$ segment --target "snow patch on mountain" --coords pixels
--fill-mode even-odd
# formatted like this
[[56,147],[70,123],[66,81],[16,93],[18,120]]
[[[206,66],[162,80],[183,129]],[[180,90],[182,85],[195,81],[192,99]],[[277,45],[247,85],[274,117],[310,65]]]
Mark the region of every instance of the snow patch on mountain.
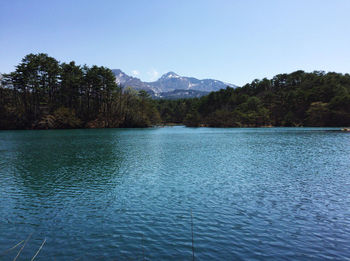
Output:
[[[183,92],[184,90],[188,90],[200,92],[201,96],[208,92],[217,91],[221,89],[224,89],[229,86],[234,88],[238,87],[233,84],[226,83],[218,80],[211,79],[207,79],[199,80],[193,77],[189,77],[181,76],[173,72],[169,72],[161,76],[157,81],[149,82],[143,82],[138,78],[130,76],[118,69],[114,69],[116,70],[112,70],[116,77],[116,82],[120,85],[126,87],[130,86],[138,90],[145,90],[151,94],[156,97],[162,97],[161,93],[172,92],[182,90],[181,94],[182,96],[191,95],[195,95],[200,93],[189,92]],[[174,93],[179,95],[179,92]]]

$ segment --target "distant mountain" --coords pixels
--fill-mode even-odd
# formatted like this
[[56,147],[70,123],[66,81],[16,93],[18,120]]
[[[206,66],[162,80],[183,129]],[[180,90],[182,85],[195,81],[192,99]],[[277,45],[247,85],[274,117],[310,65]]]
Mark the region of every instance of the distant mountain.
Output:
[[121,85],[126,87],[129,86],[134,88],[135,89],[140,90],[144,90],[148,91],[151,90],[152,92],[151,85],[150,87],[147,83],[143,82],[139,79],[128,75],[123,72],[119,69],[113,69],[112,71],[114,74],[116,78],[116,82]]
[[228,86],[235,88],[237,86],[217,80],[209,79],[205,79],[201,80],[191,77],[187,77],[181,76],[173,72],[169,72],[161,76],[157,81],[151,82],[144,82],[137,78],[128,75],[118,69],[112,70],[116,77],[116,82],[123,86],[129,86],[135,89],[140,90],[144,90],[150,93],[153,97],[166,98],[178,98],[199,97],[207,94],[210,92],[215,91],[226,88]]
[[166,92],[176,90],[194,90],[208,92],[215,91],[226,88],[228,86],[232,87],[236,87],[236,86],[216,80],[210,79],[199,80],[195,78],[191,77],[187,77],[181,76],[173,72],[169,72],[164,74],[161,78],[154,82],[148,83],[155,88],[162,90],[162,92]]

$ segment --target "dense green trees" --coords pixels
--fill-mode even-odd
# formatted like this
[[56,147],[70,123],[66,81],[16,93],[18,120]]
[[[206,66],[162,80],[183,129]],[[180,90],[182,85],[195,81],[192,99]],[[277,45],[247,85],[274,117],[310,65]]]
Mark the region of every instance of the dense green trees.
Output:
[[4,76],[0,88],[0,129],[60,128],[101,127],[145,127],[158,123],[160,119],[154,103],[144,92],[124,91],[115,83],[115,77],[109,68],[94,66],[90,67],[77,65],[73,62],[67,64],[59,62],[46,54],[29,54],[23,59],[14,72]]
[[168,100],[166,99],[156,100],[157,106],[157,108],[160,114],[161,118],[164,123],[173,123],[182,124],[187,115],[190,110],[194,111],[198,110],[197,109],[196,105],[199,100],[196,98],[192,99],[188,99]]
[[350,74],[328,73],[320,71],[309,73],[302,71],[297,71],[290,74],[280,74],[270,79],[256,80],[240,88],[227,88],[199,98],[191,99],[165,100],[154,100],[144,91],[137,91],[131,88],[122,88],[115,83],[115,77],[109,68],[94,66],[90,67],[77,65],[73,62],[67,63],[61,63],[46,54],[28,54],[17,67],[15,71],[2,77],[0,87],[0,129],[63,128],[73,128],[146,127],[161,123],[185,124],[187,126],[232,127],[279,126],[350,126]]
[[180,107],[182,101],[160,101],[158,107],[163,120],[169,122],[181,122],[188,126],[236,127],[275,126],[350,126],[350,74],[328,73],[317,71],[310,73],[302,71],[297,71],[290,74],[283,74],[277,75],[271,79],[255,80],[251,83],[236,89],[229,88],[212,93],[199,99],[187,100],[186,107]]

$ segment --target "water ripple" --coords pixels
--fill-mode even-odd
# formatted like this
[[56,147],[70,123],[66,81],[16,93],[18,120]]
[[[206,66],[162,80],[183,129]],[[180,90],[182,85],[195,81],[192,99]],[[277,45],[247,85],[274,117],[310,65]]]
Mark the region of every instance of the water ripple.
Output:
[[[46,243],[36,260],[116,260],[192,260],[191,209],[193,214],[195,257],[201,260],[350,260],[350,136],[343,133],[314,128],[232,129],[219,129],[174,127],[170,128],[130,130],[67,130],[37,131],[0,131],[0,254],[33,233],[31,238],[21,254],[21,259],[30,259],[46,237]],[[11,261],[17,253],[15,249],[0,257]]]

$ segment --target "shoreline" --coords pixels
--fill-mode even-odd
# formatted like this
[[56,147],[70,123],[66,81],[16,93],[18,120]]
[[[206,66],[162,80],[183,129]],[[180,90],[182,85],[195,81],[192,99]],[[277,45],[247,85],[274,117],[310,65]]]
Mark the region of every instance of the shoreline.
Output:
[[346,132],[350,132],[350,128],[349,127],[339,126],[238,126],[240,127],[236,126],[235,127],[231,126],[224,126],[226,127],[220,126],[209,126],[205,125],[195,126],[186,126],[185,124],[169,123],[171,124],[166,124],[156,125],[145,127],[115,127],[105,128],[107,127],[101,128],[90,128],[86,127],[78,128],[50,128],[44,129],[40,128],[20,129],[0,129],[0,131],[30,131],[37,130],[35,131],[56,130],[82,130],[105,129],[121,129],[119,130],[128,129],[147,129],[156,128],[175,127],[198,128],[209,128],[232,129],[256,129],[260,128],[264,129],[283,128],[301,128],[299,129],[306,128],[329,128],[336,129],[333,131]]

